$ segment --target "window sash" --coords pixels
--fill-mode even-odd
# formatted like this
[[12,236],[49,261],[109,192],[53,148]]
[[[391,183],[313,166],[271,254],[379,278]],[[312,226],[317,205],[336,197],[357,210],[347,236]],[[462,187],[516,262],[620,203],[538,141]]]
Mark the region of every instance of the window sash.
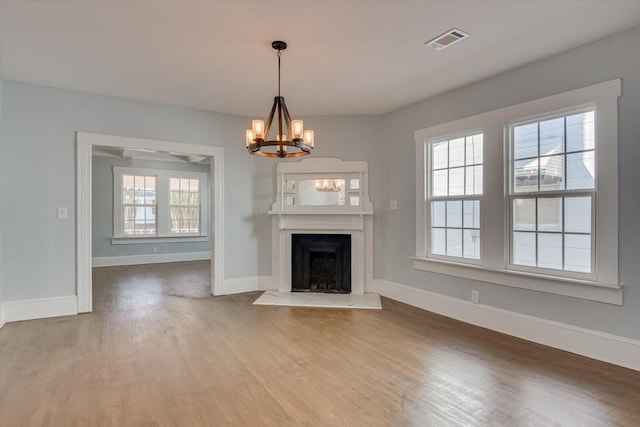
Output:
[[[508,142],[509,164],[508,168],[509,174],[509,194],[523,194],[546,193],[557,191],[594,191],[598,181],[597,169],[598,161],[598,149],[597,145],[598,137],[598,133],[596,128],[598,121],[598,117],[596,109],[592,104],[587,106],[570,108],[555,114],[544,113],[525,120],[516,120],[507,124],[508,128]],[[549,158],[555,156],[563,156],[563,188],[556,190],[541,189],[539,184],[540,170],[539,164],[537,169],[538,177],[538,189],[529,191],[517,191],[515,184],[515,163]],[[567,118],[585,113],[593,113],[593,133],[594,143],[592,148],[587,148],[580,150],[568,150],[568,131]],[[580,154],[581,153],[593,153],[593,163],[594,167],[593,176],[593,186],[575,189],[567,188],[568,178],[568,158],[572,155]],[[540,123],[556,120],[563,119],[563,132],[562,141],[563,147],[562,151],[554,154],[542,153],[541,148],[542,140],[541,136]],[[515,153],[515,128],[537,124],[536,139],[537,137],[536,146],[537,155],[528,156],[524,156],[516,158]]]
[[[517,194],[508,196],[509,210],[509,233],[508,238],[509,256],[508,269],[543,274],[564,276],[584,280],[593,280],[597,277],[595,273],[596,261],[596,235],[595,231],[596,223],[596,194],[594,190],[586,191],[557,192],[553,194]],[[581,272],[566,268],[566,236],[590,236],[590,272]],[[566,200],[573,198],[590,198],[590,211],[589,232],[573,231],[567,231],[566,216]],[[562,236],[561,247],[560,245],[562,267],[557,269],[538,266],[539,248],[539,234]],[[561,230],[539,229],[538,217],[539,213],[538,200],[557,198],[561,199]],[[535,235],[535,266],[515,263],[515,233],[529,233]],[[534,211],[535,218],[533,229],[515,229],[515,219],[514,204],[515,200],[536,200]]]
[[[169,211],[170,227],[169,232],[175,235],[192,234],[199,234],[201,227],[201,223],[200,206],[192,205],[170,205]],[[187,214],[186,216],[177,216],[173,214],[177,209],[182,211],[185,210],[194,210],[197,212],[195,218],[191,217]],[[190,224],[186,227],[176,226],[176,224],[185,224],[185,222]]]
[[[430,230],[429,241],[429,253],[432,258],[452,259],[458,259],[467,262],[479,262],[481,257],[481,214],[480,216],[481,204],[479,197],[463,199],[449,198],[442,200],[432,200],[428,209],[430,213],[428,226]],[[455,244],[456,240],[450,238],[448,234],[452,234],[459,232],[459,239],[458,240],[460,247],[459,252],[449,248],[450,242]],[[460,214],[449,215],[449,203],[460,202]],[[441,219],[437,221],[434,207],[436,203],[442,203],[444,208]],[[438,240],[442,241],[440,244],[441,250],[437,250],[436,245]],[[469,204],[464,202],[477,202],[477,208]],[[469,207],[473,208],[471,213],[465,212]],[[436,234],[441,234],[442,239],[436,239]],[[453,224],[449,223],[451,218],[454,222]],[[471,236],[471,241],[466,239]],[[477,218],[473,213],[477,212]],[[476,242],[478,238],[480,241]]]

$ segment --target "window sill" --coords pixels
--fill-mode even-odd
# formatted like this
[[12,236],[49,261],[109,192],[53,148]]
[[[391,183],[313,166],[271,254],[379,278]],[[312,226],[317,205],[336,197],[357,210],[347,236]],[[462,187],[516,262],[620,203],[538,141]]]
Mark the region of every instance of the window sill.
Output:
[[184,235],[182,236],[165,236],[151,237],[147,236],[141,237],[113,237],[111,241],[112,245],[137,244],[156,243],[180,243],[203,242],[208,241],[208,236],[204,235]]
[[440,260],[412,257],[414,269],[481,281],[518,288],[521,288],[543,292],[618,305],[622,305],[622,286],[618,284],[606,284],[595,282],[541,275],[530,273],[500,269],[493,269],[483,266]]

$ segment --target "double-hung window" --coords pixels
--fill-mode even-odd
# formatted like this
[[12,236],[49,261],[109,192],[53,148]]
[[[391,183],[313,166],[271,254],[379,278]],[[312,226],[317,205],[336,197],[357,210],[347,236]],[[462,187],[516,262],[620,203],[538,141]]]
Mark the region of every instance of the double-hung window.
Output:
[[482,192],[483,160],[483,133],[475,133],[467,135],[429,142],[430,166],[430,187],[429,194],[431,239],[430,250],[431,255],[472,259],[480,259],[480,196]]
[[509,199],[510,213],[511,265],[522,270],[557,270],[589,274],[593,274],[594,256],[592,233],[595,215],[594,203],[596,190],[595,151],[595,109],[588,108],[538,120],[511,124],[509,128],[510,146],[510,188]]
[[416,153],[416,255],[412,262],[416,269],[509,286],[617,304],[622,304],[622,287],[618,280],[618,186],[617,163],[617,104],[621,91],[620,79],[606,82],[495,110],[415,131]]
[[206,230],[203,230],[203,217],[207,218],[206,203],[206,174],[199,172],[121,167],[114,166],[114,173],[113,244],[140,242],[142,238],[194,238],[198,239],[206,237]]

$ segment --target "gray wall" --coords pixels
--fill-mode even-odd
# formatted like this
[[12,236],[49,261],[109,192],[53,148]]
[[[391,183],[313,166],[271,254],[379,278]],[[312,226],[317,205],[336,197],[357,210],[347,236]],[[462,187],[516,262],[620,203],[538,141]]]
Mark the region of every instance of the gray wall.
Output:
[[[225,147],[225,189],[224,204],[225,226],[225,278],[271,275],[271,218],[266,214],[274,200],[276,159],[265,159],[248,155],[244,147],[244,131],[250,124],[250,118],[63,90],[4,80],[2,96],[3,113],[0,134],[2,156],[0,160],[1,205],[0,210],[4,234],[1,278],[5,300],[10,301],[71,295],[75,293],[75,131],[81,131]],[[373,169],[379,169],[377,146],[379,135],[375,117],[356,117],[310,117],[305,124],[316,131],[317,145],[315,156],[338,156],[348,159],[369,160]],[[57,206],[68,206],[69,220],[56,220]],[[19,185],[6,186],[8,181]],[[271,105],[265,105],[265,114]]]
[[[210,175],[210,169],[209,165],[144,160],[140,159],[125,159],[113,157],[94,156],[92,160],[92,257],[101,257],[137,255],[148,255],[153,253],[153,247],[157,248],[158,254],[210,251],[210,242],[181,242],[134,244],[112,244],[113,230],[113,166],[198,172]],[[202,224],[207,226],[207,235],[211,238],[210,221],[210,196],[207,196],[210,191],[207,179],[202,190],[207,199],[203,198],[203,211]]]
[[[640,222],[640,195],[638,189],[640,178],[640,140],[640,27],[585,46],[522,67],[385,115],[382,119],[384,142],[380,147],[384,158],[382,201],[398,200],[398,211],[383,209],[377,242],[385,242],[378,249],[375,265],[375,275],[388,280],[469,301],[471,289],[479,289],[482,303],[495,307],[633,338],[640,338]],[[479,282],[414,270],[409,259],[415,252],[415,161],[413,134],[415,130],[601,82],[622,77],[622,95],[619,99],[619,237],[619,277],[625,286],[623,307]]]
[[[2,231],[4,227],[4,223],[2,213],[2,208],[3,202],[0,196],[0,303],[4,300],[3,291],[3,284],[1,271],[3,270],[3,265],[4,265],[2,253]],[[1,131],[2,125],[2,110],[3,104],[2,100],[3,88],[3,81],[0,80],[0,129]],[[0,166],[1,169],[3,152],[2,143],[2,135],[0,131]],[[0,169],[0,194],[3,194],[2,190],[3,188],[3,176]]]

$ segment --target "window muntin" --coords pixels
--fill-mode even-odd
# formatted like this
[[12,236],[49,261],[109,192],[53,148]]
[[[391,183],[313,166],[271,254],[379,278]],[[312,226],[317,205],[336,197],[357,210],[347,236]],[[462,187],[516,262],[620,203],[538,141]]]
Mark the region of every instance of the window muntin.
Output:
[[169,185],[170,195],[169,199],[170,211],[170,234],[199,234],[200,230],[200,179],[178,178],[169,178]]
[[428,202],[431,214],[430,229],[430,255],[471,259],[480,259],[480,196],[483,190],[483,133],[475,133],[469,135],[434,141],[429,144],[431,161],[429,170],[430,194]]
[[123,226],[122,229],[124,236],[131,236],[142,235],[151,236],[156,235],[157,231],[156,210],[156,176],[132,175],[122,175],[122,182],[121,194]]
[[589,109],[527,123],[510,125],[511,145],[511,184],[510,188],[511,248],[511,265],[525,269],[541,269],[589,274],[594,274],[595,249],[592,236],[595,217],[595,110]]

